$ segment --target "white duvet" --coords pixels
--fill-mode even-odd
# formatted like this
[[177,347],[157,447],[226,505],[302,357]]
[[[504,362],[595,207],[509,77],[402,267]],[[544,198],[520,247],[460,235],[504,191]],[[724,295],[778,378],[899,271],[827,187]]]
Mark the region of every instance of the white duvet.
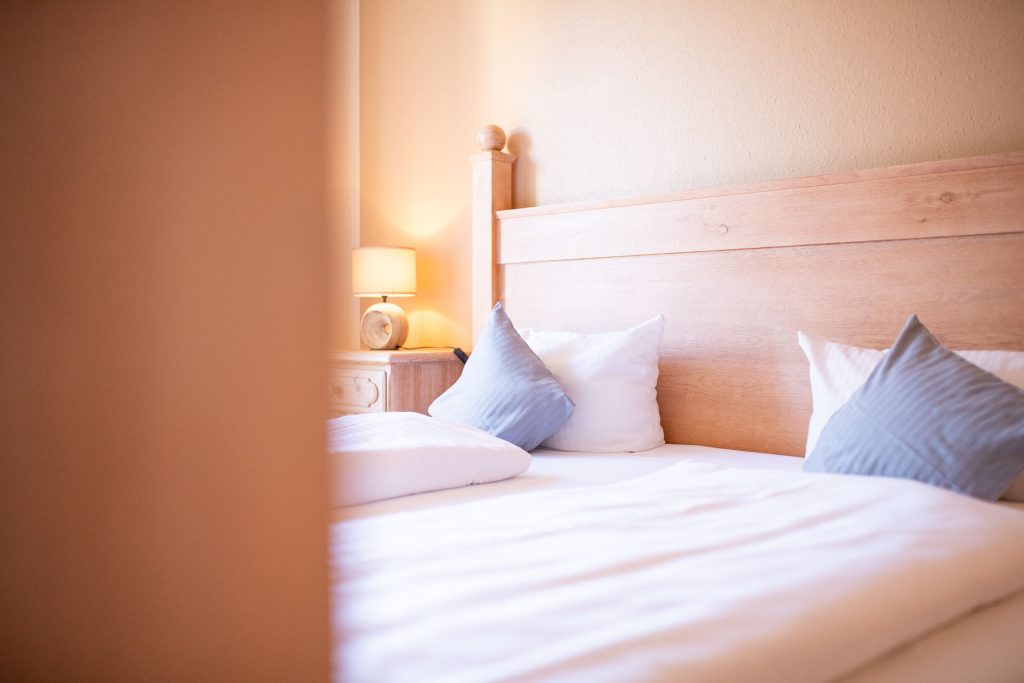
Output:
[[347,682],[442,681],[446,683],[516,681],[603,683],[663,681],[824,681],[841,675],[980,606],[1024,588],[1024,513],[904,480],[729,469],[684,462],[654,474],[615,484],[513,495],[440,508],[341,522],[333,528],[334,589],[335,677]]

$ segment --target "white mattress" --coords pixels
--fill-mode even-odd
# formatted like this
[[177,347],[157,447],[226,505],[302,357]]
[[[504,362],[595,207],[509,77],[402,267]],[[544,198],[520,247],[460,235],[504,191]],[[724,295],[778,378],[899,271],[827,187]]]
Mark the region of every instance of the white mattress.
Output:
[[[377,502],[346,509],[337,513],[339,519],[353,519],[450,506],[456,506],[476,500],[549,489],[567,488],[617,482],[652,473],[683,461],[717,465],[734,469],[799,471],[803,458],[680,445],[667,445],[647,452],[635,454],[598,454],[537,451],[527,473],[510,480]],[[1024,591],[991,606],[980,608],[876,659],[841,679],[849,683],[884,681],[1020,681],[1024,672],[1024,649],[1020,648],[1020,634],[1024,632]],[[1000,506],[1024,511],[1024,504],[1000,503]]]

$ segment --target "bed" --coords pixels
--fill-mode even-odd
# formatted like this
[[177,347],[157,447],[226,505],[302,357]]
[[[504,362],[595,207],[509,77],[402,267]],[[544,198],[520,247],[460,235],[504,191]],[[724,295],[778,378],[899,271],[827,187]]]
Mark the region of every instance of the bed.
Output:
[[512,156],[490,143],[473,159],[474,329],[479,332],[496,300],[514,313],[517,326],[585,332],[624,328],[650,316],[665,315],[656,398],[667,444],[639,454],[535,452],[527,473],[504,481],[386,500],[339,510],[333,530],[335,678],[350,681],[636,681],[823,680],[866,681],[949,680],[1012,681],[1024,679],[1024,546],[1024,504],[979,502],[912,481],[815,475],[800,473],[811,407],[807,362],[796,343],[797,330],[859,346],[884,348],[908,313],[915,312],[952,348],[1024,351],[1024,154],[1005,154],[659,196],[511,210]]

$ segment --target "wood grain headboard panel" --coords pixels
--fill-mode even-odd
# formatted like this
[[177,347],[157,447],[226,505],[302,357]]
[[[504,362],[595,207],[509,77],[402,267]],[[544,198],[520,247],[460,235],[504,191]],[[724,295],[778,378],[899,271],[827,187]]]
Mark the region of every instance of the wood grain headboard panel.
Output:
[[658,395],[667,441],[797,455],[802,454],[811,407],[807,364],[796,342],[796,330],[847,343],[882,348],[890,343],[909,314],[914,313],[950,347],[1024,350],[1024,152],[684,193],[663,197],[497,211],[493,252],[498,266],[498,292],[517,326],[590,332],[625,328],[660,313],[666,317]]

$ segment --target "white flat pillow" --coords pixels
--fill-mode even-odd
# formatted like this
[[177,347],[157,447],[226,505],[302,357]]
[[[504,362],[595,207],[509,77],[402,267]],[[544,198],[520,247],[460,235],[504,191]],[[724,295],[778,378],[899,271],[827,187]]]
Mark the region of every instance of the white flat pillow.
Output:
[[396,412],[350,415],[330,420],[328,425],[329,467],[332,507],[341,507],[428,491],[453,488],[501,480],[520,474],[530,466],[531,456],[524,450],[474,427],[417,413]]
[[[809,361],[813,411],[809,424],[805,455],[810,457],[824,427],[833,414],[838,411],[865,382],[886,351],[841,344],[819,339],[798,331],[798,343]],[[1024,388],[1024,352],[985,350],[964,350],[955,352],[973,364],[1020,388]],[[1004,499],[1024,502],[1024,475],[1020,475],[1003,495]]]
[[656,396],[658,373],[658,352],[664,329],[664,317],[659,315],[639,325],[623,331],[592,334],[520,330],[521,336],[554,375],[576,406],[566,425],[542,442],[541,447],[566,451],[607,452],[632,452],[649,450],[665,443]]

